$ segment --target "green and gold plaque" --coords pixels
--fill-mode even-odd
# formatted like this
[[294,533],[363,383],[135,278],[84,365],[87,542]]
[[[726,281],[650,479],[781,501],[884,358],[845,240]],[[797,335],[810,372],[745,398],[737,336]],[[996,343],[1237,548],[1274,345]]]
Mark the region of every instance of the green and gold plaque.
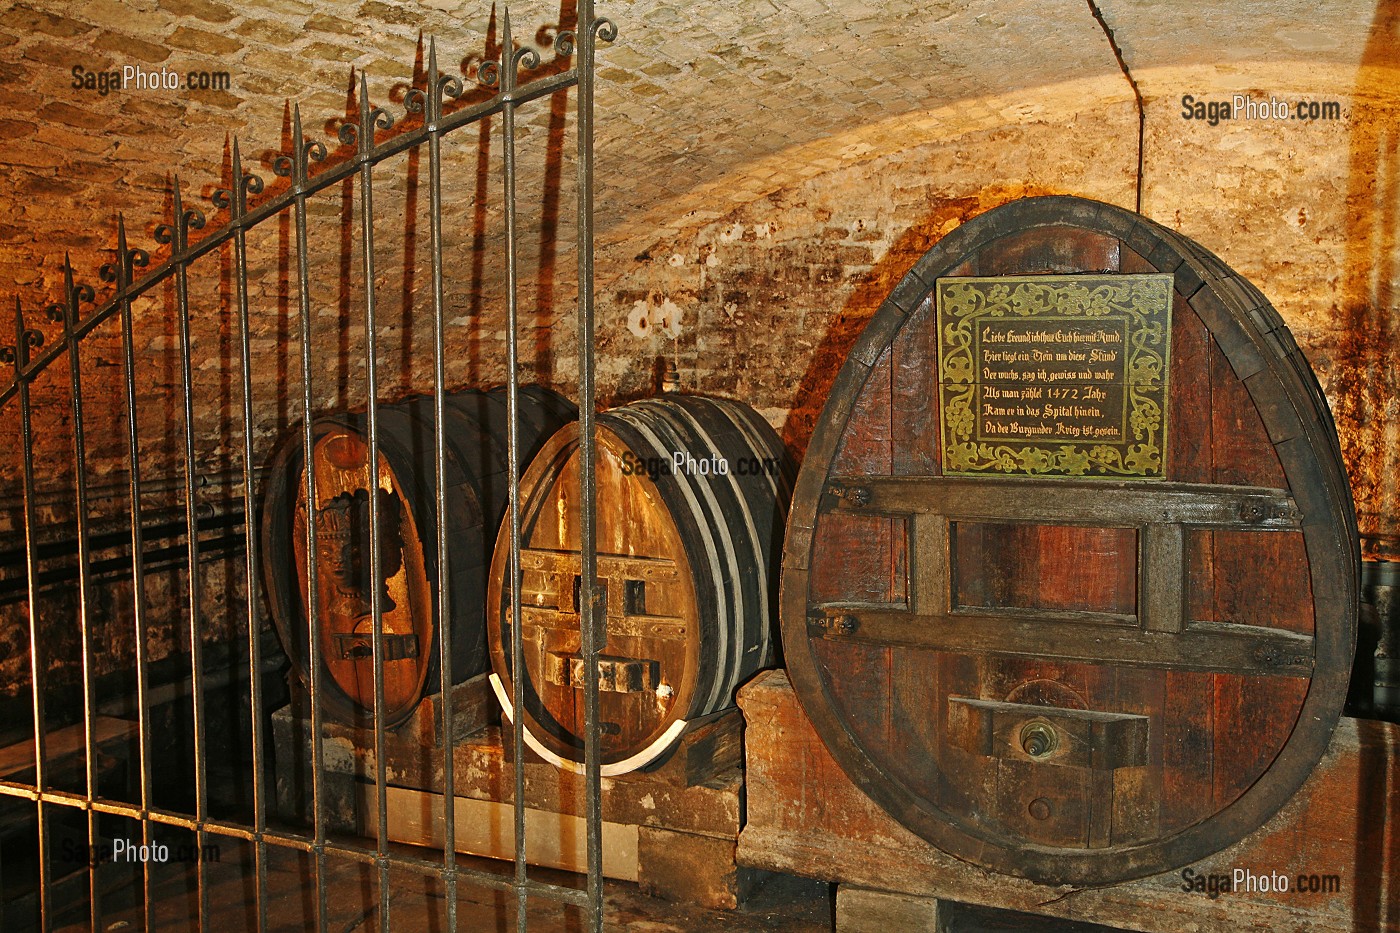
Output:
[[1161,480],[1165,476],[1166,408],[1173,280],[1170,274],[1098,275],[999,277],[950,277],[937,280],[938,384],[944,473],[951,475],[1021,475]]

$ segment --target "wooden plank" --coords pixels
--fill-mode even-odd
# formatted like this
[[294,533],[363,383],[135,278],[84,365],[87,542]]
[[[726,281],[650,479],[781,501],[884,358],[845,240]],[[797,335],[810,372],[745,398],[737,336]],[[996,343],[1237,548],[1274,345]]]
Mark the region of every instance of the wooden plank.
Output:
[[1150,524],[1144,530],[1141,590],[1143,594],[1142,622],[1147,631],[1165,633],[1179,633],[1186,626],[1187,618],[1184,543],[1184,531],[1182,525]]
[[[656,639],[666,641],[685,642],[688,636],[688,626],[684,619],[678,617],[654,615],[615,615],[609,614],[604,621],[608,637]],[[522,605],[522,616],[526,629],[535,628],[546,629],[551,631],[576,633],[579,629],[577,613],[550,607]]]
[[912,554],[909,563],[909,575],[910,609],[917,614],[943,614],[951,611],[950,550],[950,525],[946,517],[932,514],[920,514],[912,517]]
[[[1314,613],[1308,559],[1300,534],[1250,535],[1221,529],[1211,535],[1214,603],[1212,619],[1247,625],[1264,625],[1306,634],[1313,633]],[[1214,678],[1209,699],[1212,721],[1211,798],[1217,810],[1239,799],[1269,767],[1295,731],[1296,713],[1310,688],[1306,680],[1261,679],[1220,671]],[[1252,395],[1219,350],[1213,350],[1210,371],[1213,396],[1213,472],[1216,482],[1274,484],[1309,483],[1308,476],[1286,476]],[[1260,585],[1259,567],[1295,568],[1295,572],[1270,574],[1266,585]],[[1281,387],[1264,372],[1253,378],[1277,393]]]
[[[83,755],[85,746],[84,724],[79,723],[45,733],[45,762],[52,765],[68,758]],[[96,716],[93,721],[95,747],[100,749],[121,742],[134,742],[137,731],[137,723],[106,716]],[[35,768],[35,742],[30,739],[0,748],[0,777],[8,777]]]
[[[583,818],[551,811],[527,808],[525,846],[531,864],[583,873],[587,871],[587,835]],[[500,859],[514,859],[514,807],[505,803],[456,796],[454,851]],[[387,833],[390,841],[439,849],[445,846],[444,798],[439,794],[390,786],[385,790],[388,807]],[[607,877],[631,881],[638,881],[638,826],[603,820],[602,824],[603,850],[602,872]],[[378,810],[374,785],[358,784],[357,806],[363,816],[362,833],[372,838],[378,834]]]
[[641,827],[638,840],[638,883],[645,894],[673,901],[695,904],[711,909],[732,910],[744,903],[756,882],[767,873],[736,865],[736,840],[702,836],[649,827]]
[[896,930],[905,933],[943,933],[948,912],[936,899],[925,898],[887,891],[842,884],[837,888],[835,911],[835,933],[891,933]]
[[1130,615],[1137,611],[1138,531],[1132,528],[1047,525],[1028,528],[1033,544],[1025,553],[1023,562],[1033,567],[1033,573],[1025,578],[1025,597],[1016,605],[1068,610],[1100,611]]
[[[945,749],[944,726],[947,719],[943,667],[941,657],[924,652],[889,651],[890,676],[888,691],[889,715],[888,733],[892,740],[912,749]],[[945,755],[919,754],[895,755],[896,767],[892,768],[910,786],[922,787],[931,799],[938,799],[947,789],[946,770],[954,766]]]
[[1107,614],[1130,624],[1137,613],[1138,532],[1137,528],[1026,525],[1004,522],[958,521],[954,526],[955,584],[951,609],[1014,608]]
[[1168,670],[1165,675],[1165,692],[1162,710],[1163,769],[1162,792],[1162,832],[1168,832],[1188,826],[1209,811],[1213,796],[1214,770],[1212,749],[1214,729],[1213,673]]
[[988,244],[979,251],[979,263],[983,269],[995,269],[995,274],[1024,275],[1047,273],[1077,273],[1085,271],[1118,271],[1122,246],[1117,238],[1100,232],[1066,224],[1053,224],[1020,229]]
[[1111,802],[1110,839],[1111,845],[1125,845],[1160,838],[1164,766],[1163,722],[1166,716],[1180,712],[1166,708],[1166,683],[1169,672],[1155,669],[1131,668],[1113,668],[1110,699],[1105,706],[1122,714],[1141,716],[1146,727],[1146,756],[1140,766],[1121,768],[1113,773],[1110,788],[1095,792],[1097,798]]
[[444,744],[454,745],[485,728],[498,724],[500,720],[500,708],[489,685],[489,675],[484,673],[452,686],[451,690],[452,738],[450,742],[443,742],[443,696],[441,692],[432,693],[421,702],[412,715],[398,731],[402,735],[414,737],[423,746],[442,748]]
[[939,455],[939,406],[929,403],[930,393],[934,391],[937,367],[936,330],[930,323],[933,312],[932,295],[924,299],[904,324],[893,346],[891,393],[892,472],[897,475],[927,475],[940,473]]
[[1042,524],[1141,525],[1152,523],[1170,523],[1244,530],[1297,530],[1303,519],[1287,490],[1266,487],[1176,483],[1126,484],[1097,481],[928,477],[836,476],[828,484],[828,490],[854,491],[843,498],[829,494],[823,503],[832,511],[872,514],[942,514],[953,520],[998,520]]
[[[601,554],[597,554],[597,573],[600,578],[625,578],[656,582],[674,582],[680,579],[676,562],[670,559]],[[537,548],[523,548],[521,552],[521,570],[534,570],[552,573],[577,575],[580,571],[580,557],[577,551]]]
[[945,614],[917,614],[887,609],[827,604],[813,608],[829,616],[841,616],[853,624],[851,632],[838,634],[826,628],[809,627],[809,631],[826,639],[881,647],[902,646],[937,650],[1089,662],[1275,676],[1306,676],[1313,671],[1313,638],[1282,630],[1211,622],[1194,622],[1179,634],[1146,631],[1122,625],[1065,621],[1066,616],[1106,617],[1110,614],[1057,613],[1041,610],[1002,610],[996,613],[961,611]]
[[[684,786],[693,787],[707,782],[722,774],[729,773],[742,768],[743,756],[742,731],[743,725],[742,716],[736,708],[732,707],[698,720],[691,720],[680,742],[678,754],[684,758]],[[681,772],[674,768],[663,772],[679,776]]]

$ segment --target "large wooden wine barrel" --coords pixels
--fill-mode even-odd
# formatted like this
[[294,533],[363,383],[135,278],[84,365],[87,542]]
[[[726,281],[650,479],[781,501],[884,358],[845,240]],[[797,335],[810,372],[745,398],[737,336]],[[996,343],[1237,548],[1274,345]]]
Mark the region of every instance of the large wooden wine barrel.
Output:
[[1268,300],[1206,250],[1170,230],[1116,207],[1066,196],[1012,202],[957,228],[918,262],[869,322],[834,384],[799,475],[786,541],[781,614],[786,664],[803,706],[836,760],[862,789],[913,832],[954,855],[996,870],[1048,883],[1101,884],[1174,869],[1221,849],[1260,826],[1294,794],[1323,754],[1344,701],[1355,635],[1359,550],[1351,499],[1330,414],[1311,370]]
[[[735,690],[757,670],[772,663],[779,547],[791,485],[790,468],[777,434],[751,408],[736,402],[677,395],[640,401],[599,416],[597,423],[597,575],[605,594],[606,642],[600,657],[600,713],[603,774],[621,774],[653,763],[666,753],[690,721],[732,705]],[[579,532],[578,425],[564,427],[543,448],[522,479],[522,597],[526,737],[534,751],[560,766],[573,767],[583,760],[584,678],[579,629]],[[488,632],[494,685],[508,715],[514,715],[508,523],[503,523],[493,558],[488,599]]]
[[[440,689],[434,400],[425,396],[378,408],[380,579],[371,582],[370,488],[366,414],[334,413],[313,421],[318,615],[317,632],[323,668],[322,708],[332,717],[355,725],[372,725],[374,709],[372,603],[377,586],[381,606],[384,683],[383,723],[390,728],[406,720],[423,696]],[[452,678],[458,682],[486,670],[483,597],[491,547],[507,503],[507,433],[509,423],[504,388],[488,392],[468,391],[445,395],[444,418],[448,598],[452,628]],[[289,434],[271,460],[262,501],[262,571],[275,625],[298,676],[309,685],[307,520],[303,440],[300,426]],[[521,388],[519,429],[522,466],[555,431],[577,414],[571,404],[550,390],[528,386]]]

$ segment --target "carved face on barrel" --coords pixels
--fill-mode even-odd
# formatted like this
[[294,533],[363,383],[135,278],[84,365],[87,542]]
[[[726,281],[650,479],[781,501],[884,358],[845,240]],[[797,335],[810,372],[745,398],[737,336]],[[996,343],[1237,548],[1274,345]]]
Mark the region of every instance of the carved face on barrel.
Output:
[[380,547],[377,579],[372,579],[371,540],[371,510],[368,490],[362,488],[336,495],[327,505],[319,509],[316,538],[320,572],[333,582],[332,592],[333,604],[326,607],[329,614],[357,618],[371,614],[373,610],[372,595],[379,589],[381,611],[390,613],[397,607],[385,583],[398,574],[402,566],[403,542],[400,533],[401,503],[391,490],[379,489],[378,515]]
[[[379,459],[377,498],[379,543],[377,576],[372,571],[370,474],[366,445],[355,432],[335,426],[322,434],[314,446],[316,535],[318,622],[316,628],[323,658],[336,686],[365,709],[373,709],[373,602],[377,591],[382,619],[385,693],[385,706],[392,711],[412,702],[422,687],[423,621],[431,615],[431,597],[416,526],[397,486],[395,474],[381,451]],[[309,606],[305,545],[307,521],[305,495],[299,495],[293,527],[294,545],[304,610]],[[296,488],[304,489],[304,475]]]

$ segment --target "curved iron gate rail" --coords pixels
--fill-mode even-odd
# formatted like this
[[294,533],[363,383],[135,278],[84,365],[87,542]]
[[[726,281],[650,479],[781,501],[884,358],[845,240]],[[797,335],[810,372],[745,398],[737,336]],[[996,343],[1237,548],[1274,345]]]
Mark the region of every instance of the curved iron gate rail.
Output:
[[[457,882],[516,892],[517,930],[525,931],[527,898],[536,895],[583,907],[591,930],[602,929],[601,818],[597,657],[606,639],[596,577],[593,318],[593,117],[596,44],[616,39],[615,24],[594,15],[592,0],[577,0],[577,31],[560,31],[553,42],[557,61],[573,56],[573,67],[521,84],[519,72],[541,65],[535,49],[514,46],[508,11],[504,12],[500,59],[481,64],[477,81],[496,90],[487,100],[461,105],[463,82],[438,70],[435,43],[430,41],[426,91],[413,87],[404,98],[406,112],[423,116],[422,126],[376,142],[376,131],[390,129],[394,118],[369,102],[367,82],[361,74],[358,122],[344,122],[337,135],[355,153],[313,175],[310,164],[327,160],[326,146],[303,136],[299,107],[292,111],[292,153],[274,159],[274,172],[290,181],[286,192],[252,207],[247,197],[262,192],[263,180],[244,170],[238,141],[232,144],[232,188],[214,191],[213,204],[230,215],[223,227],[193,241],[190,232],[205,227],[205,214],[184,202],[178,178],[174,181],[172,223],[156,227],[156,240],[172,249],[166,262],[138,278],[151,256],[128,245],[124,220],[117,218],[117,262],[102,267],[101,278],[116,288],[109,301],[84,316],[81,307],[95,303],[95,289],[76,280],[71,260],[65,257],[63,300],[45,309],[48,319],[62,326],[62,339],[45,350],[43,332],[28,327],[17,299],[13,346],[0,347],[0,361],[14,365],[14,376],[0,392],[0,412],[14,400],[19,410],[35,754],[35,781],[0,781],[0,794],[34,801],[38,819],[40,874],[38,893],[43,929],[51,929],[54,915],[48,819],[54,806],[85,811],[90,844],[98,838],[97,817],[103,813],[141,821],[143,843],[151,844],[154,825],[192,830],[201,848],[211,834],[253,843],[258,930],[268,928],[268,845],[307,852],[315,859],[315,926],[327,931],[326,855],[373,864],[379,873],[379,929],[391,929],[390,868],[439,876],[445,885],[448,929],[457,930]],[[458,864],[454,848],[453,755],[444,754],[444,848],[441,862],[389,851],[384,736],[383,608],[377,587],[372,608],[377,837],[373,848],[328,839],[326,827],[319,642],[313,630],[318,613],[315,509],[306,510],[313,800],[312,835],[269,828],[263,748],[257,534],[252,520],[244,521],[253,774],[251,825],[209,816],[201,651],[197,532],[194,412],[188,271],[193,263],[231,241],[242,399],[241,502],[245,517],[255,515],[252,368],[246,231],[289,210],[295,226],[301,341],[301,405],[306,494],[314,499],[312,376],[317,362],[311,324],[307,200],[312,194],[356,178],[361,202],[360,252],[364,262],[368,456],[372,485],[379,485],[372,171],[379,162],[425,144],[428,150],[438,567],[447,566],[444,423],[445,356],[442,250],[442,136],[498,113],[503,117],[506,241],[510,539],[513,612],[519,618],[520,548],[518,408],[515,113],[520,106],[576,86],[579,407],[581,426],[581,605],[592,607],[581,634],[585,666],[587,887],[582,891],[529,878],[526,867],[523,723],[513,724],[515,869],[512,879]],[[132,302],[173,277],[179,333],[186,537],[196,786],[194,816],[153,807],[143,519]],[[140,806],[100,797],[96,767],[91,542],[80,352],[85,338],[114,315],[120,318],[125,407],[140,765]],[[67,354],[72,410],[86,780],[85,794],[56,790],[47,781],[43,668],[38,622],[39,573],[31,387],[40,374]],[[443,736],[453,736],[449,575],[439,574],[435,623],[440,636]],[[380,546],[378,497],[370,497],[371,576],[377,579]],[[202,860],[198,867],[199,929],[209,930],[209,893]],[[88,867],[91,926],[102,928],[97,869]],[[149,861],[142,882],[146,928],[151,929],[153,894]],[[515,709],[523,708],[522,678],[515,678]],[[523,669],[523,645],[514,639],[514,665]]]

